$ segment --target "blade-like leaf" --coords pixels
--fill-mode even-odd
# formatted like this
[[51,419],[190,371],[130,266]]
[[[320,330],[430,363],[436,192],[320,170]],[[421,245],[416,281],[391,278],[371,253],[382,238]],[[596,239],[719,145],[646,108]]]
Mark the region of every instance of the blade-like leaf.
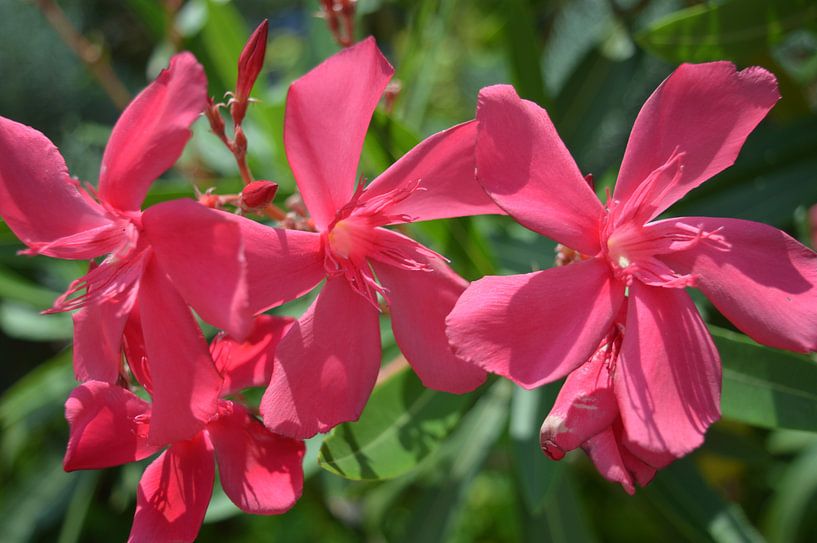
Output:
[[805,356],[760,346],[744,336],[727,330],[710,327],[723,362],[723,390],[721,403],[724,417],[768,428],[782,428],[817,431],[817,363]]
[[660,471],[653,482],[643,490],[650,503],[656,507],[674,524],[677,529],[692,541],[712,541],[726,543],[739,542],[762,542],[763,538],[749,522],[741,508],[736,504],[724,500],[701,476],[691,459],[685,458]]
[[739,61],[752,58],[762,54],[779,41],[790,30],[817,25],[817,4],[809,0],[785,0],[770,2],[763,0],[729,0],[724,2],[697,5],[677,12],[653,24],[637,37],[640,44],[652,53],[673,62],[702,62],[724,59]]
[[375,390],[358,422],[342,424],[336,427],[325,440],[318,459],[320,465],[328,471],[349,479],[365,479],[372,480],[393,478],[410,470],[439,446],[460,419],[463,410],[471,401],[470,396],[449,394],[424,388],[421,382],[409,368],[405,368],[378,386]]

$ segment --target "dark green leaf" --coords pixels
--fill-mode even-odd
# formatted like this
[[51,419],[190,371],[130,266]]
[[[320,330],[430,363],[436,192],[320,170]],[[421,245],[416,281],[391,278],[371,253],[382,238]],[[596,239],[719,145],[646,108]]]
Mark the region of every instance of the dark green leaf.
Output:
[[508,415],[508,404],[512,389],[511,383],[503,380],[492,385],[469,412],[456,432],[440,451],[440,456],[443,460],[436,473],[444,477],[427,490],[414,510],[408,524],[410,529],[405,539],[406,543],[418,541],[448,541],[459,517],[467,490],[481,468],[493,446],[502,433]]
[[774,488],[774,494],[771,500],[765,520],[765,531],[771,541],[787,542],[792,541],[806,541],[804,526],[809,521],[813,523],[813,510],[814,498],[817,493],[817,446],[812,446],[801,454],[776,477]]
[[739,506],[723,499],[701,476],[692,460],[686,458],[677,461],[668,467],[660,470],[654,481],[643,490],[650,502],[656,507],[691,541],[713,541],[722,543],[745,542],[760,542],[764,540],[749,522]]
[[724,2],[697,5],[677,12],[653,24],[637,37],[640,44],[653,53],[672,62],[702,62],[724,59],[729,59],[744,63],[763,54],[782,39],[785,34],[791,30],[815,25],[817,21],[817,4],[810,0],[783,0],[772,2],[765,0],[728,0]]
[[744,336],[730,331],[712,327],[711,330],[723,362],[723,376],[722,411],[724,417],[768,428],[782,428],[817,431],[817,363],[805,356],[760,346]]

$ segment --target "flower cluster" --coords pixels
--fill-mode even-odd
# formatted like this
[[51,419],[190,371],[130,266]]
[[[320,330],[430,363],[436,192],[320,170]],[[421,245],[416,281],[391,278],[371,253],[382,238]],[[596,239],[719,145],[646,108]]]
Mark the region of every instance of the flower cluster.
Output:
[[[224,491],[244,512],[277,515],[293,506],[302,492],[304,439],[359,417],[377,380],[381,359],[380,314],[389,313],[395,339],[407,361],[427,387],[454,393],[469,393],[494,372],[528,388],[568,377],[540,432],[543,451],[554,460],[582,446],[602,474],[631,493],[663,467],[701,445],[706,429],[719,417],[720,359],[710,336],[685,287],[697,287],[743,332],[765,345],[798,351],[817,351],[817,255],[777,229],[753,222],[705,217],[657,218],[689,191],[733,163],[745,139],[779,99],[775,77],[759,67],[738,71],[727,62],[680,66],[650,97],[636,120],[614,192],[600,203],[558,136],[545,111],[503,84],[481,90],[475,119],[430,136],[369,183],[357,176],[359,158],[370,120],[394,72],[371,38],[345,48],[293,83],[286,99],[284,144],[301,198],[288,214],[273,205],[277,184],[253,178],[246,163],[247,140],[241,127],[265,56],[266,22],[252,36],[238,62],[238,87],[226,106],[207,98],[205,73],[192,54],[182,53],[130,104],[116,124],[104,154],[97,189],[72,179],[55,145],[34,129],[0,117],[0,214],[32,254],[91,261],[88,273],[74,282],[49,311],[74,311],[74,369],[79,384],[65,404],[70,434],[65,469],[95,469],[141,460],[164,450],[146,469],[139,484],[131,541],[190,541],[196,537],[212,491],[216,464]],[[410,222],[483,214],[507,214],[527,228],[562,243],[561,266],[524,275],[484,278],[470,285],[452,270],[442,256],[392,227]],[[176,162],[191,134],[190,125],[202,114],[235,157],[246,186],[239,196],[202,195],[141,208],[151,183]],[[263,313],[321,287],[311,306],[296,320]],[[354,2],[322,3],[336,30]],[[243,404],[241,389],[266,386],[260,407]],[[222,331],[208,346],[192,312]],[[228,138],[220,107],[231,110],[234,135]],[[264,215],[277,223],[257,222],[242,213]]]

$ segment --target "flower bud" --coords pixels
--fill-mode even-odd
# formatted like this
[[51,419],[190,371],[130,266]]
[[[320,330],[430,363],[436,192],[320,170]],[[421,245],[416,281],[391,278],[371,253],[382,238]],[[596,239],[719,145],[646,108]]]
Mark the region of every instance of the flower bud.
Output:
[[268,34],[268,21],[264,20],[255,30],[248,40],[240,55],[238,62],[238,73],[235,96],[231,111],[235,125],[241,124],[245,115],[250,93],[255,82],[264,64]]
[[262,208],[271,202],[274,198],[278,188],[278,184],[270,181],[258,180],[247,185],[243,190],[241,194],[241,206],[246,209],[255,209]]

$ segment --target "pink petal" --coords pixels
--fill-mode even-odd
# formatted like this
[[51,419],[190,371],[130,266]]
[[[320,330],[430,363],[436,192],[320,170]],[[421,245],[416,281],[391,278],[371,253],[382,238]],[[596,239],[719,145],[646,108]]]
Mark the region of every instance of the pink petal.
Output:
[[132,101],[117,121],[105,150],[100,171],[99,195],[101,199],[119,209],[129,211],[139,209],[151,184],[177,161],[191,135],[190,126],[204,110],[207,102],[207,82],[203,69],[192,54],[185,52],[173,56],[168,68],[160,73],[158,77]]
[[369,38],[337,53],[290,85],[286,103],[284,137],[286,153],[302,196],[319,230],[324,231],[334,219],[337,211],[348,202],[353,192],[359,158],[369,122],[382,93],[394,70],[378,49],[373,38]]
[[152,394],[153,386],[148,365],[146,349],[138,303],[135,303],[128,316],[125,326],[123,336],[123,351],[129,367],[134,377],[145,389],[150,394]]
[[100,469],[140,460],[153,454],[159,447],[148,444],[147,437],[150,415],[150,405],[129,391],[121,387],[98,381],[88,381],[74,389],[65,404],[65,415],[70,428],[70,434],[64,464],[65,471],[84,469]]
[[[42,134],[34,129],[7,119],[0,117],[0,215],[14,233],[28,246],[34,248],[46,246],[59,239],[92,232],[89,242],[99,236],[105,237],[113,223],[104,213],[103,209],[89,198],[76,181],[70,178],[63,158],[55,146]],[[83,248],[73,247],[66,249],[58,247],[42,248],[37,252],[61,258],[90,259],[104,254],[112,248],[87,242]]]
[[143,215],[144,231],[154,249],[157,258],[162,268],[170,277],[176,289],[206,322],[225,330],[235,337],[244,339],[252,323],[252,313],[249,308],[246,262],[240,228],[236,222],[228,219],[228,215],[205,207],[192,200],[184,199],[160,204],[149,208]]
[[225,396],[239,391],[245,388],[265,386],[269,383],[273,372],[273,361],[278,343],[295,322],[292,318],[267,315],[259,315],[255,320],[252,328],[245,342],[240,342],[228,335],[221,333],[210,343],[210,351],[216,367],[224,379],[221,395]]
[[370,184],[361,198],[361,204],[400,189],[410,190],[418,181],[420,190],[416,190],[406,199],[389,207],[389,215],[406,215],[415,220],[424,220],[495,213],[504,214],[503,210],[495,204],[476,180],[474,151],[476,142],[477,122],[471,121],[430,136],[407,153]]
[[742,220],[700,217],[688,217],[661,221],[648,226],[646,230],[669,235],[678,230],[674,225],[680,223],[694,226],[709,232],[717,231],[732,248],[728,250],[721,250],[705,242],[660,257],[678,272],[696,274],[696,284],[721,312],[740,329],[758,342],[774,347],[804,352],[817,350],[817,254],[779,230],[765,224]]
[[74,341],[73,362],[76,379],[81,382],[93,380],[115,383],[120,376],[122,356],[122,337],[129,311],[124,311],[121,303],[115,300],[103,300],[97,303],[90,303],[73,315],[74,331]]
[[445,332],[445,319],[468,283],[442,262],[429,262],[434,271],[419,271],[407,270],[373,261],[373,266],[380,282],[387,290],[392,326],[397,344],[426,387],[459,394],[473,390],[485,381],[486,373],[479,367],[456,357],[450,348]]
[[665,189],[658,200],[652,202],[656,207],[655,216],[681,198],[689,191],[716,174],[733,164],[746,138],[780,98],[775,76],[760,67],[752,67],[738,72],[730,62],[713,62],[702,64],[683,64],[664,81],[642,107],[631,133],[614,193],[614,199],[625,202],[632,196],[639,185],[676,152],[684,153],[682,160],[683,171],[673,185]]
[[357,419],[368,399],[374,386],[380,366],[379,314],[367,300],[356,293],[343,278],[329,278],[316,300],[282,340],[277,349],[275,367],[270,384],[262,399],[261,408],[265,425],[275,432],[299,439],[303,439],[328,430],[340,423]]
[[629,291],[628,312],[621,353],[615,371],[615,389],[624,429],[623,443],[636,456],[657,469],[699,447],[707,428],[720,417],[721,370],[719,357],[710,335],[688,294],[681,289],[653,287],[634,281]]
[[203,335],[189,310],[163,273],[154,258],[147,266],[143,276],[139,296],[141,319],[152,385],[153,413],[150,435],[150,443],[172,443],[189,438],[199,432],[216,412],[222,380],[212,361]]
[[233,404],[233,411],[220,417],[208,426],[208,432],[214,445],[223,489],[233,502],[244,511],[255,514],[279,514],[289,510],[302,495],[303,475],[302,461],[306,449],[303,442],[276,435],[270,432],[241,406]]
[[[224,263],[216,252],[204,249],[205,240],[194,241],[197,228],[214,231],[223,219],[238,225],[246,269],[246,287],[250,314],[256,314],[294,299],[312,290],[326,275],[323,265],[323,250],[320,234],[271,227],[234,214],[204,209],[204,212],[193,210],[193,206],[204,207],[191,200],[187,201],[178,200],[153,206],[145,212],[145,227],[150,233],[153,247],[165,270],[181,269],[180,277],[203,270],[229,270],[230,265]],[[179,209],[184,220],[177,223],[172,215]],[[191,251],[183,248],[189,244],[201,250]],[[196,299],[196,305],[207,305],[204,299]],[[177,250],[184,251],[185,258],[178,258]],[[222,278],[237,286],[235,278]],[[197,298],[194,292],[188,292],[190,298]],[[204,295],[217,287],[206,288]],[[171,229],[168,225],[178,226]]]
[[633,479],[625,464],[613,431],[610,426],[601,432],[588,439],[583,448],[601,475],[610,482],[621,484],[624,489],[628,494],[633,495],[635,491]]
[[525,388],[534,388],[562,377],[586,361],[593,353],[608,330],[624,297],[624,284],[612,277],[605,261],[594,259],[570,265],[527,274],[502,277],[489,276],[470,284],[447,319],[447,334],[456,355],[487,370],[506,377]]
[[540,433],[540,441],[543,451],[554,460],[560,460],[567,451],[574,450],[593,437],[610,428],[619,415],[612,384],[612,380],[606,366],[608,361],[603,355],[602,349],[609,345],[598,350],[590,360],[569,374],[557,397],[554,405],[543,423]]
[[247,264],[247,281],[249,292],[250,310],[256,314],[290,301],[310,291],[325,277],[324,258],[321,236],[317,233],[274,228],[243,218],[239,221]]
[[477,112],[479,125],[476,150],[477,174],[479,181],[494,201],[524,226],[589,256],[597,254],[599,250],[599,222],[603,212],[601,204],[579,170],[544,110],[532,102],[520,99],[512,87],[507,85],[497,85],[480,90]]
[[196,537],[203,521],[212,494],[215,472],[212,449],[207,444],[202,434],[198,434],[188,441],[176,443],[163,453],[146,468],[138,486],[136,511],[128,543],[180,542],[192,542]]

